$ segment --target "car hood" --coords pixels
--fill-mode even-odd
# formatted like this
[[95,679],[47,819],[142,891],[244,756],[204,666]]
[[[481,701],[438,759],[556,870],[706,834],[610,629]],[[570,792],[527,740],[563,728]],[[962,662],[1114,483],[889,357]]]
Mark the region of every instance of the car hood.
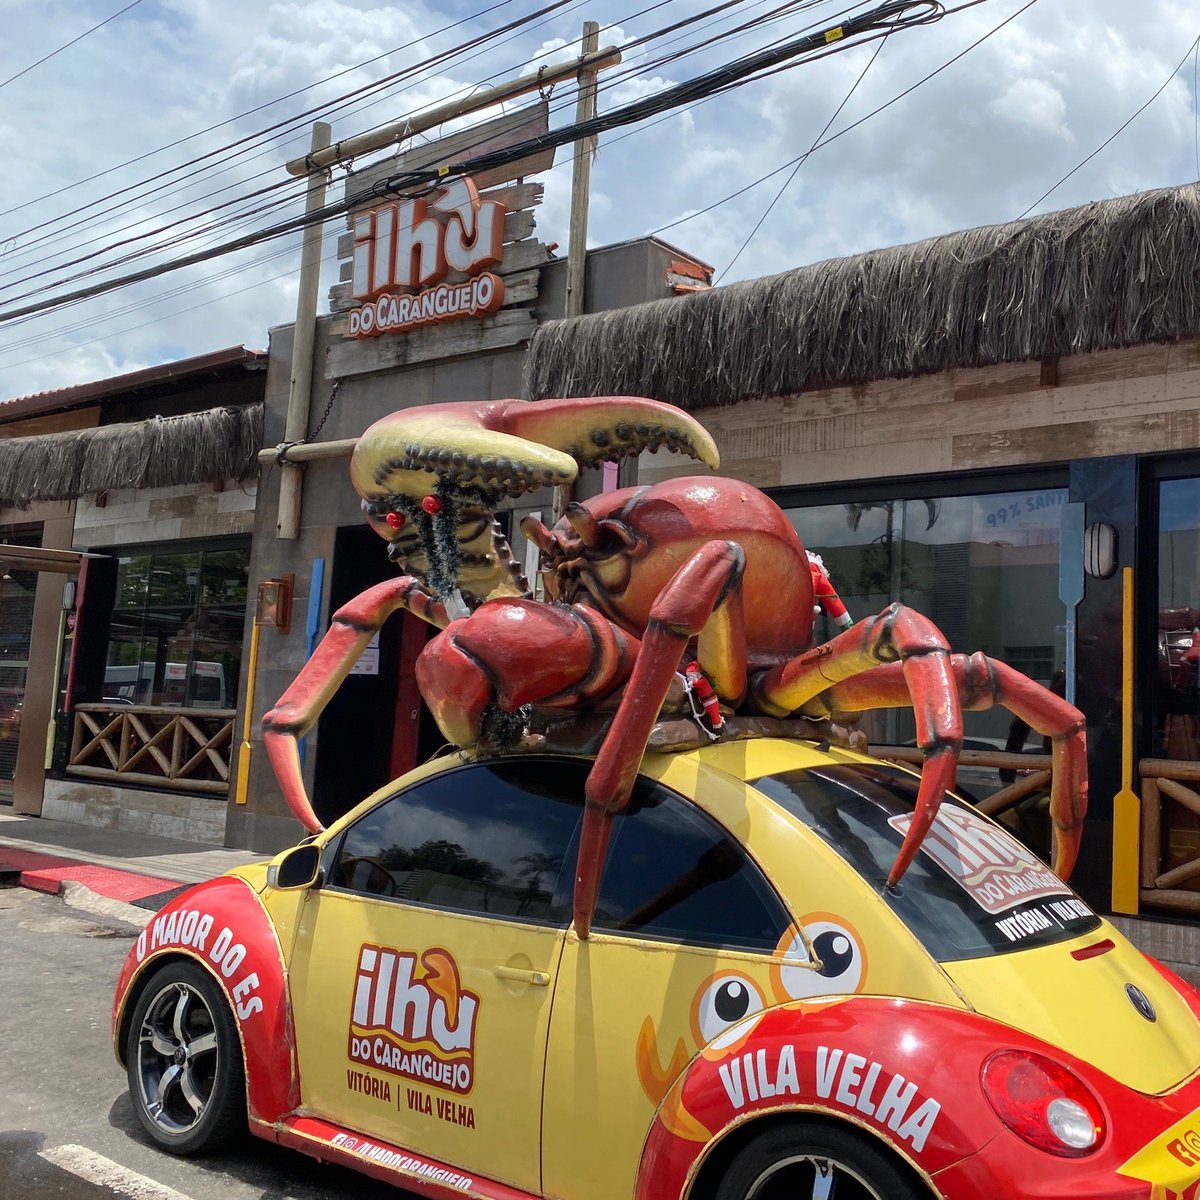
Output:
[[267,885],[268,863],[257,862],[238,866],[229,870],[225,874],[242,879],[257,893],[261,893]]
[[[1054,945],[997,956],[942,964],[948,975],[978,1012],[1057,1046],[1139,1092],[1155,1095],[1172,1089],[1200,1069],[1200,1023],[1181,995],[1159,971],[1108,923],[1082,937]],[[1130,994],[1130,985],[1139,990],[1153,1009],[1153,1020],[1142,1014]]]

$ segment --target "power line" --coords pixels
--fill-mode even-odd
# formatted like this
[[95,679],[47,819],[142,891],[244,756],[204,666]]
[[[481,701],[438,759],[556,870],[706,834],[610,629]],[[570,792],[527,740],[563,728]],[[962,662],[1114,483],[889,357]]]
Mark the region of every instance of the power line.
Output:
[[[7,289],[59,272],[66,267],[82,263],[107,253],[116,246],[142,242],[187,224],[222,208],[234,207],[243,203],[244,199],[262,195],[295,185],[299,181],[288,179],[263,188],[247,197],[238,196],[211,209],[141,233],[122,242],[112,242],[113,234],[123,230],[107,231],[104,236],[104,248],[79,258],[57,263],[31,275],[25,275],[3,286]],[[719,34],[703,43],[665,54],[644,64],[617,72],[605,83],[605,87],[617,87],[624,79],[650,70],[712,45],[723,39],[755,29],[792,11],[810,9],[825,0],[790,0],[764,16]],[[282,196],[272,203],[229,217],[187,233],[174,234],[174,245],[210,231],[223,223],[232,225],[242,223],[248,217],[291,202],[291,197]],[[725,3],[635,40],[633,44],[644,44],[656,39],[664,33],[677,30],[682,26],[692,24],[730,7],[730,0]],[[108,269],[167,247],[155,244],[60,281],[63,283]],[[643,9],[632,16],[641,15],[663,5],[659,3]],[[19,268],[0,273],[0,277],[19,274]],[[141,227],[143,221],[122,228],[126,230]],[[81,245],[94,244],[102,238],[96,237]],[[178,211],[187,207],[186,202],[169,211]]]
[[1019,215],[1018,220],[1026,217],[1064,183],[1120,136],[1163,92],[1183,67],[1194,51],[1200,50],[1200,35],[1189,47],[1187,52],[1153,95],[1144,103],[1108,138],[1062,177]]
[[[848,126],[814,145],[806,154],[790,160],[749,184],[698,210],[650,231],[649,236],[654,236],[695,219],[752,190],[812,154],[844,136],[900,101],[967,55],[1037,3],[1039,0],[1028,0],[1025,4],[963,50],[901,92]],[[948,15],[983,2],[985,0],[970,0],[970,2],[945,11]]]
[[[60,188],[0,212],[1,218],[46,201],[82,185],[136,164],[161,153],[299,95],[406,49],[410,49],[417,42],[410,42],[328,76],[304,87],[259,105],[200,130]],[[488,8],[481,10],[421,37],[421,42],[508,5],[513,0],[500,0]]]
[[940,19],[945,7],[938,0],[888,0],[873,10],[822,33],[805,35],[735,61],[598,117],[539,135],[513,147],[482,154],[444,167],[399,173],[381,181],[365,191],[306,215],[295,217],[212,248],[55,297],[0,313],[0,322],[55,309],[297,231],[310,223],[321,223],[370,201],[436,184],[447,175],[472,175],[522,159],[540,151],[587,138],[633,123],[704,96],[727,91],[782,63],[839,42],[840,49],[849,48],[846,42],[860,34],[886,29],[895,30],[926,25]]
[[[717,41],[733,36],[738,36],[752,29],[760,28],[763,24],[780,19],[789,12],[811,10],[824,4],[828,0],[789,0],[789,2],[778,6],[763,15],[718,35],[715,39],[709,39],[704,46],[713,44]],[[116,316],[124,315],[139,308],[158,304],[172,296],[204,286],[206,280],[200,280],[170,292],[157,295],[130,305],[123,309],[108,313],[98,320],[109,320]],[[642,73],[654,69],[663,63],[693,52],[700,47],[690,46],[663,56],[622,72],[614,72],[613,76]],[[61,337],[85,326],[94,325],[95,321],[85,321],[28,338],[19,343],[10,344],[9,350],[54,337]],[[729,7],[729,3],[725,3],[701,13],[696,14],[685,22],[681,22],[635,40],[639,43],[644,43],[655,39],[663,33],[677,30],[681,25],[693,23]],[[249,270],[290,253],[291,249],[285,249],[243,265],[232,268],[218,275],[210,277],[210,282]],[[15,320],[13,324],[23,324],[36,320],[40,314],[32,314]],[[619,141],[639,131],[634,128],[614,141]],[[557,167],[570,167],[571,159],[559,161]],[[296,272],[294,270],[271,277],[278,280]],[[653,5],[634,15],[640,15],[662,5]],[[861,1],[852,7],[863,7]],[[190,311],[203,305],[196,305],[186,311]],[[216,299],[202,303],[216,303]],[[176,314],[167,312],[167,317]],[[632,43],[624,43],[627,48]],[[844,8],[843,13],[851,10]],[[581,152],[577,148],[575,153]]]
[[0,88],[8,85],[58,55],[142,2],[142,0],[133,0],[129,4],[99,23],[44,56],[15,74],[0,82]]
[[[335,112],[346,102],[371,91],[381,90],[394,82],[440,65],[444,66],[460,54],[549,13],[565,6],[578,4],[582,0],[554,0],[549,5],[496,30],[478,35],[459,45],[353,90],[321,105],[316,106],[167,169],[147,179],[132,184],[63,213],[42,223],[43,227],[67,220],[107,202],[178,173],[188,168],[224,155],[238,147],[278,133],[286,127],[293,126],[285,132],[295,133],[299,125],[315,115]],[[388,53],[411,48],[426,39],[420,38]],[[4,213],[0,213],[0,217],[6,216],[37,201],[30,201]],[[427,36],[432,37],[463,22],[459,21]],[[131,198],[129,202],[145,200],[151,193]],[[170,145],[181,144],[198,135],[190,135]],[[110,172],[102,172],[80,182],[87,182]],[[463,21],[477,18],[482,13],[476,13]],[[56,195],[70,188],[64,188],[50,195]],[[159,150],[140,157],[150,157]],[[192,178],[203,171],[192,172]],[[133,158],[130,163],[142,160]],[[487,8],[483,13],[493,11]]]
[[815,139],[807,152],[797,161],[790,174],[742,243],[738,250],[714,283],[719,284],[736,263],[804,164],[841,113],[858,88],[875,62],[886,43],[887,34],[876,47],[870,58],[848,92]]

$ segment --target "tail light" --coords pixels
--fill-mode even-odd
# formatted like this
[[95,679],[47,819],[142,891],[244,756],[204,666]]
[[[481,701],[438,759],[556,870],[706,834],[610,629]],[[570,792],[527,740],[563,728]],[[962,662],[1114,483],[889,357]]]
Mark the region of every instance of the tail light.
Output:
[[1082,1080],[1064,1066],[1042,1055],[1014,1050],[995,1052],[985,1063],[980,1077],[986,1099],[1002,1122],[1027,1143],[1046,1152],[1064,1157],[1081,1157],[1094,1151],[1103,1142],[1106,1130],[1103,1111],[1097,1098]]

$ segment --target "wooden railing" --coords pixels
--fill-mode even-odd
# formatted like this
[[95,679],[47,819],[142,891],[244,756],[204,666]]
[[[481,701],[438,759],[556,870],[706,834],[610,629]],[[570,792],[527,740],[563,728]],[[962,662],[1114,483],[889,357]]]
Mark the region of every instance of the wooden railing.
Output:
[[[970,750],[965,750],[959,753],[959,766],[974,766],[1018,771],[1023,774],[1014,782],[976,803],[978,810],[994,817],[1033,796],[1048,793],[1051,780],[1051,755]],[[871,753],[880,758],[919,766],[924,760],[924,753],[918,748],[880,745],[870,747]]]
[[72,741],[67,774],[118,783],[132,783],[164,787],[169,790],[228,794],[235,717],[235,710],[90,703],[75,705]]
[[1200,819],[1200,762],[1149,758],[1138,763],[1142,786],[1140,868],[1141,899],[1145,904],[1192,913],[1200,912],[1200,893],[1181,889],[1179,885],[1200,875],[1200,854],[1169,869],[1164,859],[1164,809],[1168,802],[1177,804]]

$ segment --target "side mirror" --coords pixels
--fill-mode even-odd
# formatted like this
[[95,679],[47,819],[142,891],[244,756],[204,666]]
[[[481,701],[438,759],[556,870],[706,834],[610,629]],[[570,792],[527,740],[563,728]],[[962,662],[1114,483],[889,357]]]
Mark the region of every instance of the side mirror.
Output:
[[269,866],[267,877],[268,886],[281,890],[292,890],[310,887],[320,881],[320,868],[321,850],[317,845],[307,844],[298,846],[286,852],[275,862]]

